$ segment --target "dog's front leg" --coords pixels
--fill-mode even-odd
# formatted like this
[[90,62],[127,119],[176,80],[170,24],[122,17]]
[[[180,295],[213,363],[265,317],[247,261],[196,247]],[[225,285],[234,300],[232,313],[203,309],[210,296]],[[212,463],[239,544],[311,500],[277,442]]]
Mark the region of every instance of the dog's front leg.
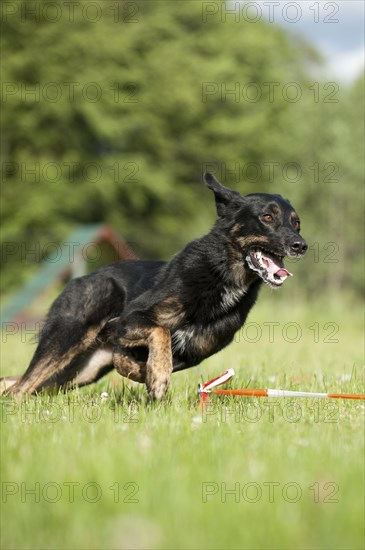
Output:
[[[151,325],[147,327],[133,323],[133,325],[129,324],[127,320],[121,330],[121,334],[118,339],[118,343],[120,347],[119,352],[117,347],[114,356],[114,364],[117,370],[123,375],[138,381],[145,381],[147,387],[148,395],[154,399],[160,399],[165,396],[169,383],[172,371],[172,361],[171,338],[170,331],[164,327]],[[148,348],[148,357],[145,369],[141,368],[141,364],[135,361],[122,352],[122,348],[131,348],[141,346]]]
[[149,354],[147,363],[146,384],[149,396],[155,399],[160,399],[164,397],[166,393],[169,384],[172,371],[172,361],[171,338],[170,331],[163,327],[157,327],[152,330],[149,336]]

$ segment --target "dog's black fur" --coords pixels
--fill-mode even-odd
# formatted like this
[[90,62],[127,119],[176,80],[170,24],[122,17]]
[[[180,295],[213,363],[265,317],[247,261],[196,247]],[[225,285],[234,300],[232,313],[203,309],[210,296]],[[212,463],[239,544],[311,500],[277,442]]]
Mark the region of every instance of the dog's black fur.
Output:
[[125,260],[105,267],[91,274],[72,280],[52,305],[35,354],[26,372],[18,379],[9,377],[2,380],[3,389],[10,394],[34,393],[45,387],[69,387],[76,384],[80,386],[94,382],[115,367],[119,373],[136,381],[146,383],[149,396],[159,398],[164,396],[169,383],[171,373],[194,366],[231,343],[236,331],[243,325],[264,281],[272,287],[280,286],[289,274],[282,265],[283,256],[299,257],[305,253],[307,245],[299,234],[299,219],[289,202],[280,196],[260,193],[242,196],[237,192],[224,187],[210,174],[205,174],[205,183],[214,192],[218,216],[218,220],[206,236],[191,242],[168,262],[160,261]]

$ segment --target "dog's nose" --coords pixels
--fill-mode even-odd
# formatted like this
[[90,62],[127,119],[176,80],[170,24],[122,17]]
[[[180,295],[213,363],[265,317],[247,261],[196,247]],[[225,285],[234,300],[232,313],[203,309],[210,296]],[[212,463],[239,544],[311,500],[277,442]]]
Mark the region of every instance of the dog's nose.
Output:
[[308,248],[308,246],[306,242],[302,239],[303,240],[298,240],[294,242],[290,245],[291,250],[296,254],[304,254]]

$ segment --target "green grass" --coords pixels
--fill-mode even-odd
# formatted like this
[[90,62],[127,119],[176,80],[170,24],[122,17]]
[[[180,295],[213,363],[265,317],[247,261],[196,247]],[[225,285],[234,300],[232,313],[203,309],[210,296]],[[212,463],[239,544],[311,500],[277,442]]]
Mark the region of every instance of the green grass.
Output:
[[[363,349],[361,312],[353,306],[321,303],[288,303],[283,293],[270,294],[266,289],[248,321],[252,323],[227,350],[213,357],[197,368],[174,376],[168,398],[163,404],[146,404],[143,386],[126,384],[115,373],[93,387],[54,396],[42,395],[19,403],[3,398],[1,445],[2,472],[1,545],[3,549],[193,548],[198,549],[236,548],[361,549],[364,543],[364,402],[358,401],[215,398],[201,418],[196,395],[197,384],[233,367],[237,371],[230,387],[271,387],[313,391],[364,392]],[[2,335],[2,374],[21,373],[35,346],[21,342],[20,333],[13,336]],[[276,322],[274,335],[263,322]],[[105,401],[100,395],[104,390],[110,395]]]

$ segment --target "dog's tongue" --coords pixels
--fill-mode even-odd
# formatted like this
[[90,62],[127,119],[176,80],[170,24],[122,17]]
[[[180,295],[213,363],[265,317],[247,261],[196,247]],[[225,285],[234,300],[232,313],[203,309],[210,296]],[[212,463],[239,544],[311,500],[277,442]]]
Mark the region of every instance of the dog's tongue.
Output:
[[289,276],[293,276],[292,275],[289,271],[284,268],[280,268],[278,271],[274,272],[275,275],[280,277],[281,278]]
[[274,257],[264,253],[262,253],[262,257],[261,255],[262,260],[266,267],[266,270],[271,274],[281,278],[285,278],[292,275],[287,269],[286,270],[280,261]]

